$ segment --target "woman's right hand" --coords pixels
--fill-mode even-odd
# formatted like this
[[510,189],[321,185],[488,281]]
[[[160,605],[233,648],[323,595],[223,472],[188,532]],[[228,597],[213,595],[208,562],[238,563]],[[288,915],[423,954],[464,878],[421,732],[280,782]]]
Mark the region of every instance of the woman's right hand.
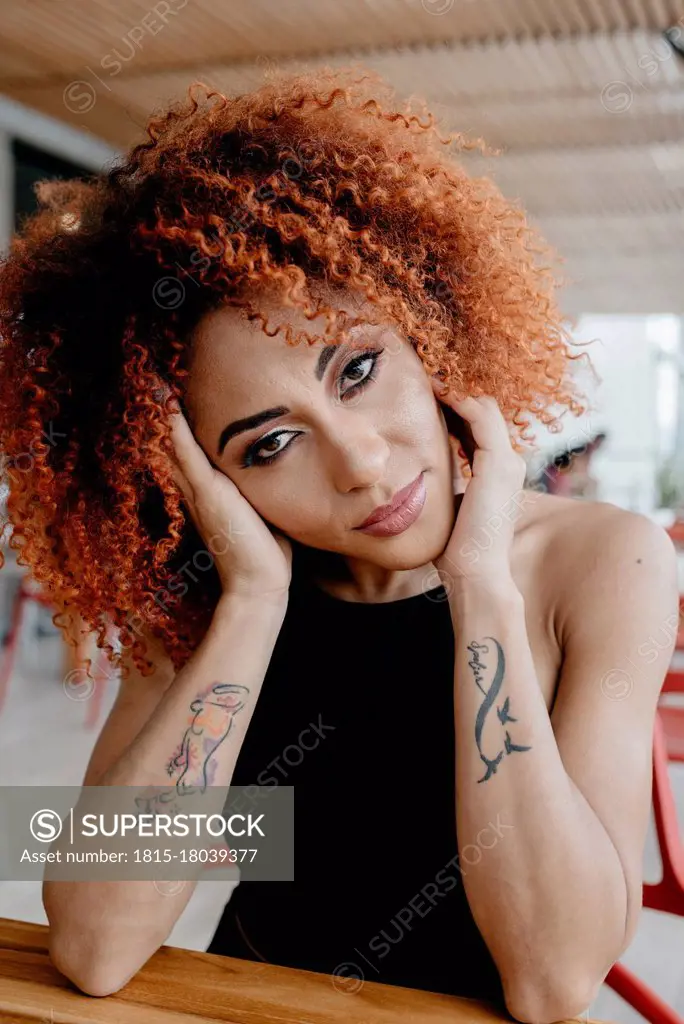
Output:
[[[194,522],[216,565],[224,594],[287,601],[292,572],[292,545],[286,536],[271,529],[227,476],[214,468],[196,439],[177,401],[173,398],[170,424],[174,455],[170,462],[171,470]],[[162,394],[169,394],[168,386],[162,385]]]

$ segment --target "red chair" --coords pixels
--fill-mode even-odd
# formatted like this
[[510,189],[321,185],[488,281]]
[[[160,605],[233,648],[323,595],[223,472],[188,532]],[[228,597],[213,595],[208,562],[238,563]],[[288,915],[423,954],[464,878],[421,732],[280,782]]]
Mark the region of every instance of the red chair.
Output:
[[647,1020],[653,1024],[682,1024],[683,1018],[676,1013],[667,1003],[628,969],[618,962],[613,967],[604,981],[623,999]]
[[[684,559],[684,519],[677,519],[666,531],[670,537],[677,551],[679,559]],[[679,628],[676,643],[676,650],[684,650],[684,594],[680,594],[680,607]]]
[[[0,714],[6,701],[10,681],[17,657],[25,609],[28,602],[33,601],[43,606],[52,607],[51,601],[37,589],[29,577],[23,576],[12,604],[9,630],[0,649]],[[107,677],[104,673],[102,666],[106,659],[104,653],[99,648],[90,671],[93,677],[92,690],[87,701],[87,711],[84,724],[87,729],[94,728],[99,720]],[[87,639],[85,637],[75,648],[72,659],[73,669],[82,668],[85,672],[85,662],[89,655]]]
[[[656,829],[662,864],[662,879],[657,883],[643,885],[643,907],[678,915],[684,917],[684,846],[680,835],[675,803],[668,773],[668,757],[667,738],[661,716],[664,709],[659,707],[656,716],[653,749],[653,804]],[[652,1024],[684,1024],[684,1020],[647,985],[618,961],[613,967],[606,978],[606,983]]]
[[675,669],[671,668],[666,677],[660,694],[671,692],[678,693],[684,693],[684,669]]
[[684,547],[684,519],[678,519],[666,530],[675,545]]
[[679,608],[679,625],[675,648],[677,651],[684,651],[684,595],[680,595]]
[[[684,706],[671,706],[661,699],[659,706],[659,713],[666,739],[667,757],[669,761],[684,762]],[[684,694],[684,670],[672,670],[667,674],[661,694],[671,693]]]
[[[672,761],[684,762],[684,707],[669,705],[666,700],[661,700],[660,706],[661,720],[665,731],[668,759]],[[684,694],[684,669],[671,669],[666,678],[661,692]],[[684,556],[684,520],[677,520],[667,531],[678,551],[680,558]],[[684,593],[679,599],[679,621],[675,649],[678,652],[684,651]]]

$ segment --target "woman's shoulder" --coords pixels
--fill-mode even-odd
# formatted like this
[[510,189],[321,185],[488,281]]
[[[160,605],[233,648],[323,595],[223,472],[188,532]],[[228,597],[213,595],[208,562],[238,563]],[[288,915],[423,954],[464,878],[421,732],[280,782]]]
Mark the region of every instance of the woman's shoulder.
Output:
[[625,509],[606,501],[572,498],[525,490],[527,498],[516,535],[518,542],[517,557],[526,559],[531,573],[558,605],[568,606],[575,594],[582,594],[584,599],[590,596],[592,580],[600,579],[604,585],[606,575],[619,585],[621,569],[638,560],[644,567],[644,580],[660,573],[670,573],[677,560],[674,547],[666,531],[647,515]]
[[519,504],[523,512],[520,523],[522,533],[535,534],[536,544],[553,548],[559,555],[563,550],[572,557],[597,545],[601,547],[609,541],[616,551],[621,538],[636,539],[660,538],[665,547],[671,543],[665,530],[646,514],[625,509],[610,502],[561,496],[526,489]]
[[657,606],[663,621],[676,604],[676,554],[668,533],[647,516],[624,509],[609,502],[569,498],[524,490],[525,500],[519,503],[521,514],[516,524],[512,564],[513,577],[524,598],[529,636],[547,706],[551,708],[570,636],[586,636],[588,626],[610,632],[634,610]]
[[637,513],[630,512],[609,502],[585,499],[553,494],[533,489],[524,489],[516,504],[520,510],[519,531],[527,539],[533,537],[536,543],[551,543],[570,529],[578,540],[586,540],[596,531],[606,526],[611,519],[638,517]]

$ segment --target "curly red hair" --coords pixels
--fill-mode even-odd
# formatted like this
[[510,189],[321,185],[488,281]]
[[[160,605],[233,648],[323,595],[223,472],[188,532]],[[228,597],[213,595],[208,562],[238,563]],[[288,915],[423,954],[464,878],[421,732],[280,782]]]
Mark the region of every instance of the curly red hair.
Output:
[[340,314],[312,298],[317,282],[357,290],[409,337],[428,370],[466,393],[495,395],[511,428],[514,442],[530,440],[531,415],[552,425],[563,407],[578,415],[584,408],[567,370],[575,356],[554,296],[558,281],[549,250],[529,227],[523,212],[486,179],[470,177],[448,151],[482,145],[459,136],[441,140],[431,120],[386,99],[383,85],[370,75],[331,71],[268,82],[254,92],[232,99],[195,82],[186,98],[150,120],[145,140],[120,162],[89,180],[43,183],[37,188],[40,207],[15,238],[0,273],[0,449],[4,454],[11,545],[59,610],[53,619],[70,639],[72,610],[93,630],[115,666],[122,660],[104,632],[112,622],[140,671],[149,672],[144,634],[159,637],[177,668],[185,661],[205,633],[219,595],[216,568],[201,569],[202,586],[178,586],[179,572],[202,546],[161,455],[170,450],[167,409],[155,388],[158,374],[182,397],[193,329],[202,315],[226,302],[270,328],[257,303],[258,284],[279,286],[285,303],[300,307],[311,317],[323,309],[333,333]]

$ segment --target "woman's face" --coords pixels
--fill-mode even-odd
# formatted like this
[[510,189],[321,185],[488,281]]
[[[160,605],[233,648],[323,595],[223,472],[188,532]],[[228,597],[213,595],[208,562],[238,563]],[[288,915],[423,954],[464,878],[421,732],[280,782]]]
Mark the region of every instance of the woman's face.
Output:
[[[443,551],[453,527],[455,511],[452,463],[447,428],[428,376],[412,345],[391,326],[357,326],[350,331],[350,341],[332,345],[323,338],[324,321],[307,321],[299,311],[263,303],[270,321],[314,333],[320,324],[320,341],[288,345],[282,334],[270,338],[229,307],[208,314],[196,329],[185,403],[195,436],[213,465],[231,479],[263,519],[300,543],[391,569],[408,569],[425,565]],[[402,531],[380,535],[357,529],[377,507],[391,502],[396,493],[418,480],[418,507],[421,499],[421,473],[425,499],[419,515]],[[358,307],[338,301],[337,305],[358,317]]]

